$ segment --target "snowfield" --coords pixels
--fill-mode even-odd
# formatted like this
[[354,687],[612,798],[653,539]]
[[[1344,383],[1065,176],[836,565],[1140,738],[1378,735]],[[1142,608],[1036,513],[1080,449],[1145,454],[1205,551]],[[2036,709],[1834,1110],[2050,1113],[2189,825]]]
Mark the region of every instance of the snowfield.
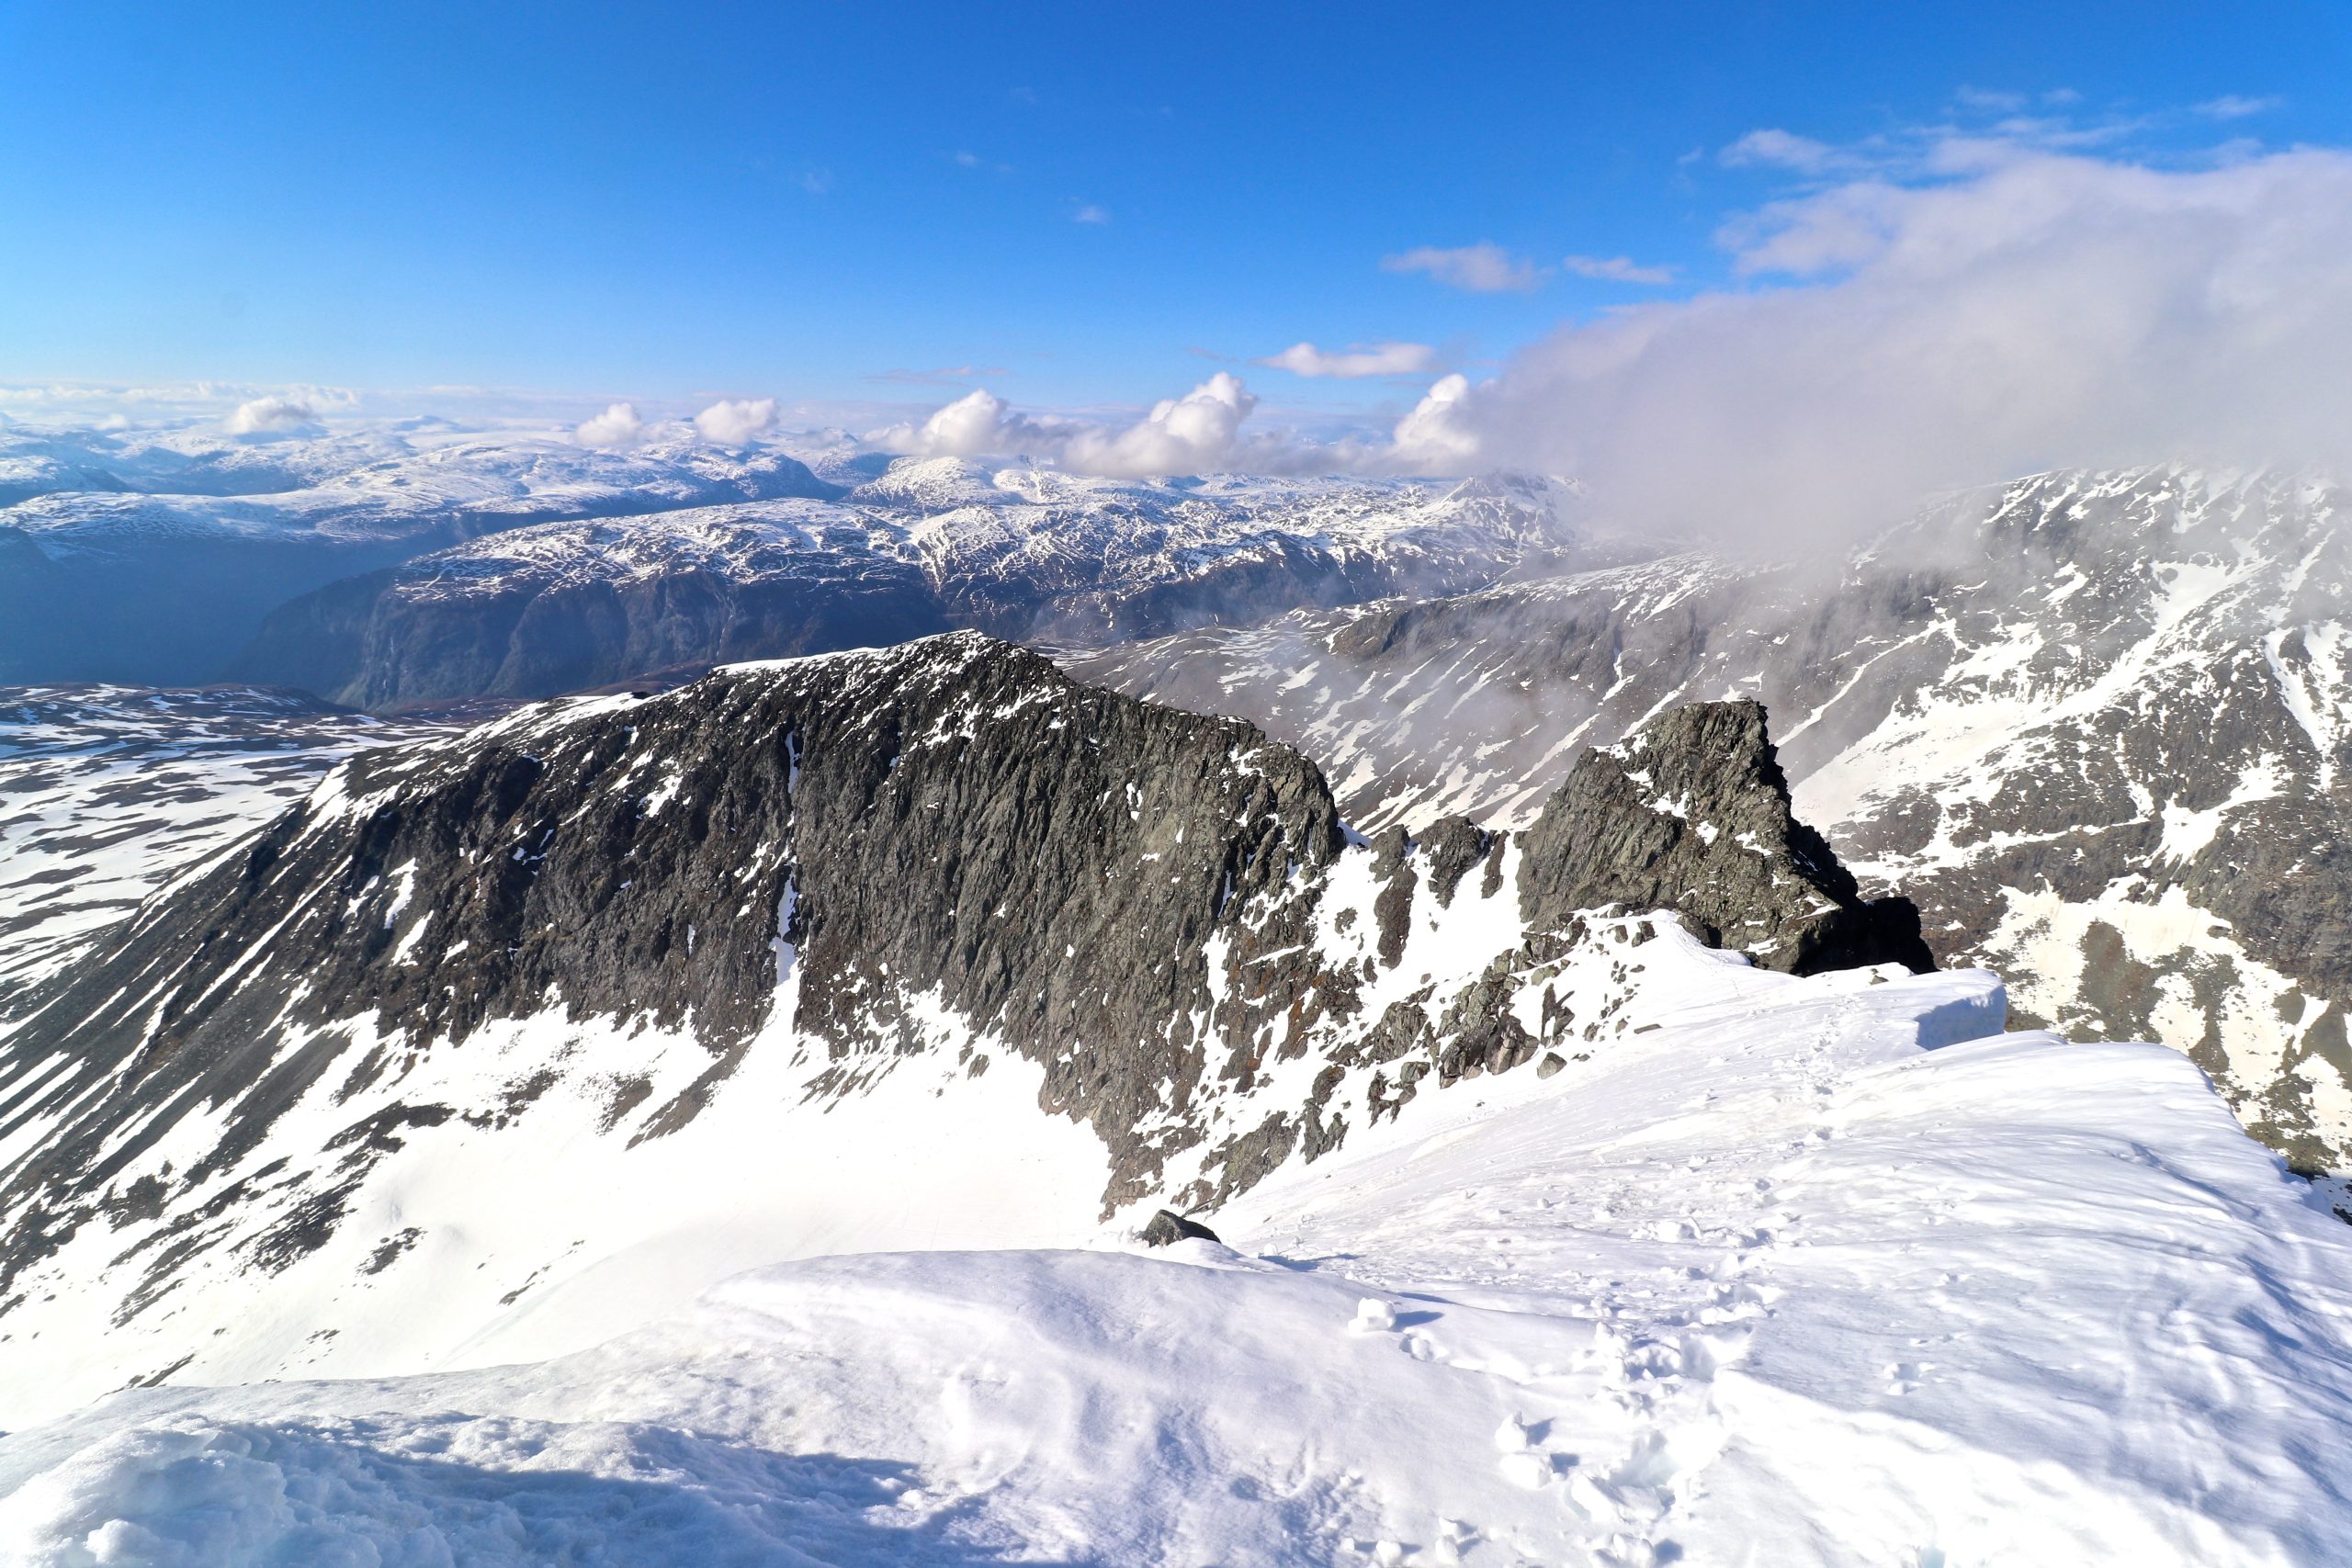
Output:
[[335,761],[363,749],[428,738],[453,726],[419,719],[390,721],[334,710],[296,692],[233,687],[168,690],[89,685],[0,690],[0,1003],[66,966],[92,936],[130,914],[148,895],[213,856],[305,795]]
[[[2311,1564],[2352,1560],[2352,1517],[2337,1479],[2352,1422],[2352,1235],[2240,1128],[2193,1064],[2165,1048],[2001,1033],[2003,992],[1989,974],[1771,976],[1668,930],[1650,945],[1649,1019],[1546,1078],[1525,1070],[1423,1096],[1333,1156],[1281,1172],[1212,1218],[1226,1240],[1145,1252],[1119,1224],[1012,1239],[935,1168],[905,1179],[893,1147],[842,1134],[832,1173],[909,1216],[957,1209],[960,1249],[809,1258],[732,1277],[690,1307],[576,1354],[399,1379],[128,1390],[65,1420],[0,1438],[0,1560],[24,1563],[1396,1563]],[[752,1150],[706,1174],[723,1191],[767,1190]],[[750,1202],[737,1246],[783,1222]],[[526,1321],[497,1348],[537,1357]]]

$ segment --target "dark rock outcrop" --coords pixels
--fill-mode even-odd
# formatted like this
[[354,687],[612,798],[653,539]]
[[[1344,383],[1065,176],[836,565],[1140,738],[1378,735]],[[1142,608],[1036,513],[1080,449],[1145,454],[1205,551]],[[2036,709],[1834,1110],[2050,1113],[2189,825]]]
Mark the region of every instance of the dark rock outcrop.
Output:
[[[7,1055],[75,1060],[41,1098],[55,1106],[111,1080],[63,1136],[12,1171],[0,1205],[53,1206],[96,1190],[196,1105],[231,1108],[218,1141],[190,1179],[233,1163],[330,1068],[356,1086],[388,1070],[393,1051],[458,1043],[487,1022],[560,1010],[690,1029],[712,1056],[711,1072],[659,1119],[663,1133],[685,1126],[764,1021],[792,971],[800,1028],[830,1044],[848,1081],[862,1057],[923,1049],[922,1007],[948,1010],[987,1038],[1046,1064],[1046,1107],[1092,1122],[1136,1180],[1165,1153],[1130,1135],[1155,1111],[1190,1099],[1206,1076],[1247,1082],[1261,1055],[1351,995],[1352,977],[1322,974],[1302,956],[1312,900],[1280,897],[1295,875],[1313,881],[1343,843],[1328,789],[1312,765],[1244,725],[1153,706],[1072,682],[1035,654],[967,633],[876,654],[729,670],[662,698],[606,700],[587,718],[496,725],[447,746],[367,754],[207,875],[142,911],[84,965],[28,998]],[[355,1065],[335,1035],[361,1019],[386,1043]],[[1208,967],[1213,935],[1234,985],[1214,991]]]
[[1453,811],[1497,827],[1529,824],[1577,761],[1563,735],[1611,744],[1678,704],[1753,694],[1784,718],[1780,756],[1803,804],[1874,892],[1897,890],[1916,902],[1939,955],[2005,975],[2014,1018],[2086,1039],[2163,1039],[2211,1074],[2250,1130],[2302,1171],[2352,1172],[2352,1058],[2343,1029],[2352,980],[2352,659],[2341,608],[2352,587],[2352,497],[2319,474],[2208,473],[2165,465],[2111,472],[2056,471],[1945,496],[1883,534],[1798,567],[1696,554],[1499,587],[1450,599],[1385,604],[1127,645],[1071,662],[1084,679],[1253,721],[1347,781],[1341,808],[1366,833]]
[[1146,1245],[1156,1247],[1165,1247],[1188,1238],[1216,1242],[1220,1239],[1215,1231],[1204,1225],[1166,1209],[1157,1211],[1142,1230],[1141,1238]]
[[1921,973],[1934,967],[1914,906],[1897,897],[1867,901],[1818,832],[1795,820],[1761,705],[1744,701],[1690,705],[1661,716],[1617,749],[1587,750],[1524,838],[1519,884],[1522,914],[1531,928],[1550,929],[1586,910],[1672,908],[1709,945],[1736,947],[1761,967],[1798,974],[1892,962]]

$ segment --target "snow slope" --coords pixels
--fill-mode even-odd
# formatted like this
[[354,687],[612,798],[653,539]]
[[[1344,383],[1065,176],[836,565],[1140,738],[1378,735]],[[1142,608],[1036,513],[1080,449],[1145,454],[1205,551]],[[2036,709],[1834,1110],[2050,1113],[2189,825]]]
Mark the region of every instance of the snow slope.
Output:
[[744,1266],[842,1249],[1070,1240],[1123,1212],[1219,1203],[1293,1161],[1329,1156],[1415,1101],[1506,1077],[1559,1076],[1684,998],[1663,918],[1589,915],[1601,906],[1683,907],[1736,971],[1917,959],[1916,916],[1897,903],[1861,906],[1822,845],[1792,824],[1758,715],[1736,705],[1668,716],[1623,757],[1597,756],[1523,838],[1349,839],[1311,765],[1247,728],[1077,685],[1039,657],[967,632],[888,650],[738,667],[663,696],[550,703],[471,731],[350,758],[263,830],[213,856],[0,1016],[0,1427],[54,1415],[127,1382],[390,1374],[584,1347]]
[[[1675,1003],[1549,1079],[1522,1073],[1428,1097],[1329,1160],[1280,1174],[1218,1217],[1226,1239],[1146,1255],[1113,1234],[1067,1234],[1063,1248],[865,1254],[786,1264],[729,1279],[688,1310],[577,1355],[405,1380],[129,1391],[65,1421],[0,1438],[0,1551],[10,1562],[1192,1563],[2314,1564],[2352,1555],[2352,1520],[2335,1472],[2352,1419],[2352,1254],[2344,1230],[2239,1129],[2188,1062],[2161,1048],[1999,1034],[1999,987],[1984,974],[1766,976],[1669,932],[1651,946]],[[942,1194],[910,1179],[893,1196],[919,1207]]]

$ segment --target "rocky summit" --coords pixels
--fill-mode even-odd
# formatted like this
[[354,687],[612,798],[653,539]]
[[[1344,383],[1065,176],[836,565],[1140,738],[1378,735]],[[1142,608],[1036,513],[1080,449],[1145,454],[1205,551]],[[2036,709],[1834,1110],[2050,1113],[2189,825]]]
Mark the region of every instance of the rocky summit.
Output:
[[[358,754],[265,829],[167,889],[17,1005],[6,1027],[1,1134],[23,1151],[1,1192],[0,1321],[62,1292],[172,1347],[176,1308],[258,1271],[381,1269],[435,1241],[390,1196],[466,1149],[559,1145],[610,1179],[659,1171],[719,1112],[754,1111],[786,1146],[901,1075],[922,1074],[949,1105],[1011,1074],[1044,1121],[1074,1125],[1100,1152],[1099,1210],[1214,1208],[1288,1162],[1316,1159],[1424,1090],[1542,1062],[1547,1075],[1623,1034],[1662,919],[1692,942],[1796,975],[1849,965],[1931,966],[1907,903],[1864,900],[1823,839],[1795,821],[1760,706],[1731,702],[1668,713],[1611,751],[1590,750],[1521,837],[1452,818],[1366,840],[1347,824],[1317,767],[1245,722],[1194,715],[1080,683],[1028,650],[960,632],[884,650],[728,668],[667,694],[559,701],[462,733]],[[563,1193],[544,1194],[571,1225],[598,1223]]]

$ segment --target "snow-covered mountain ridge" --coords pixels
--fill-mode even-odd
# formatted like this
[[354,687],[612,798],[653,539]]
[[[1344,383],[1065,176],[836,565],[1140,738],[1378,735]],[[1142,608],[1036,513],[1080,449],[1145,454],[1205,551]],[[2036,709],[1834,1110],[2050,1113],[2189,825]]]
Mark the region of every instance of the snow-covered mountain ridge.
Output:
[[1460,592],[1571,547],[1569,486],[1511,477],[1457,481],[1205,476],[1116,482],[1029,466],[843,456],[838,432],[729,446],[666,433],[623,451],[584,446],[545,432],[469,431],[430,420],[233,435],[199,431],[0,430],[0,682],[252,681],[388,706],[479,695],[537,696],[597,687],[662,669],[896,641],[961,625],[1023,637],[1093,641],[1389,594]]
[[742,500],[838,494],[794,457],[769,448],[727,448],[684,440],[655,442],[626,453],[588,448],[542,434],[466,433],[428,421],[331,434],[310,429],[268,438],[199,434],[0,429],[0,682],[51,682],[96,680],[186,685],[213,681],[273,607],[321,585],[481,535],[545,520],[633,514]]
[[[379,1369],[387,1334],[410,1356],[448,1353],[452,1314],[486,1325],[549,1276],[578,1280],[616,1247],[602,1216],[708,1204],[709,1154],[796,1102],[786,1127],[865,1097],[980,1090],[1085,1156],[1095,1175],[1049,1201],[1105,1217],[1139,1202],[1217,1203],[1294,1159],[1323,1156],[1431,1088],[1535,1064],[1548,1076],[1629,1029],[1662,918],[1775,970],[1928,961],[1907,905],[1862,902],[1821,840],[1793,822],[1758,709],[1738,704],[1666,715],[1622,755],[1594,752],[1531,829],[1504,839],[1456,823],[1352,840],[1313,765],[1249,728],[1078,686],[1034,654],[960,633],[889,650],[733,668],[664,697],[582,700],[351,759],[267,829],[188,872],[15,1008],[0,1054],[0,1202],[10,1239],[0,1258],[0,1380],[21,1393],[180,1364],[240,1377],[308,1363]],[[430,1214],[413,1191],[458,1180],[469,1213],[518,1178],[532,1188],[550,1146],[577,1162],[574,1195],[528,1199],[527,1249],[449,1279],[483,1220]],[[262,1327],[215,1344],[212,1314],[278,1279],[303,1333]],[[88,1359],[53,1348],[103,1315],[113,1328]],[[320,1332],[358,1313],[350,1353]]]
[[1419,604],[1385,604],[1155,641],[1078,661],[1084,675],[1184,705],[1249,717],[1323,763],[1351,818],[1374,825],[1454,810],[1497,825],[1527,820],[1584,745],[1612,739],[1673,703],[1748,694],[1768,704],[1800,807],[1845,849],[1866,881],[1916,897],[1939,952],[2009,974],[2019,1010],[2078,1035],[2161,1039],[2195,1055],[2260,1135],[2308,1170],[2352,1170],[2352,1057],[2343,1035],[2352,963],[2342,911],[2352,896],[2352,674],[2342,606],[2352,589],[2343,491],[2321,480],[2156,468],[2109,474],[2058,473],[1951,498],[1873,541],[1826,575],[1689,555]]

